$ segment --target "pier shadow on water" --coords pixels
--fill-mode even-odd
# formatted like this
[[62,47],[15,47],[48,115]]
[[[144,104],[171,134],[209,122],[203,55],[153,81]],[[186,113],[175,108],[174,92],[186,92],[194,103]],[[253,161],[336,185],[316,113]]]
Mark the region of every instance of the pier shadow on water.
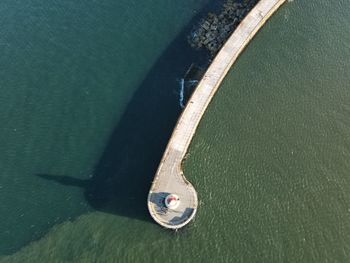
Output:
[[137,90],[118,124],[112,133],[104,151],[94,170],[93,176],[89,179],[78,179],[73,177],[60,175],[38,174],[41,178],[54,181],[63,185],[80,187],[84,189],[85,198],[92,208],[96,210],[142,220],[151,221],[146,202],[149,189],[168,141],[182,109],[179,105],[179,81],[193,61],[201,66],[207,66],[209,54],[202,52],[194,51],[187,42],[187,37],[195,23],[205,16],[207,12],[213,10],[213,4],[211,3],[201,10],[173,41],[157,61]]

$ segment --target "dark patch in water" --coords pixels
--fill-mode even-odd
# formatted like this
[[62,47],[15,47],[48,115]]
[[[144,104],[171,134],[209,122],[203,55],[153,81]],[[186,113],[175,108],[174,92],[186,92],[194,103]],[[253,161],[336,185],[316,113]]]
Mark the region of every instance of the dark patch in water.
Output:
[[194,62],[199,65],[208,66],[209,54],[205,52],[194,51],[188,44],[186,38],[192,27],[193,23],[213,8],[213,4],[209,4],[202,9],[182,31],[168,47],[148,74],[133,97],[119,123],[112,133],[101,158],[97,164],[92,178],[88,180],[77,179],[69,176],[38,174],[41,178],[55,181],[64,185],[83,187],[86,200],[96,210],[142,220],[151,221],[151,217],[149,216],[146,203],[148,192],[164,151],[181,111],[174,93],[179,88],[176,79],[185,74],[187,67]]

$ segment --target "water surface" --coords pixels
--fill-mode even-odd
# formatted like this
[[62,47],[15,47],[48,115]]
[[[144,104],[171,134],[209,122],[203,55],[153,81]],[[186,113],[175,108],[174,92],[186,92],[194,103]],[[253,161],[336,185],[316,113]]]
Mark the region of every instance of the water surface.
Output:
[[[39,156],[36,163],[30,162],[32,170],[18,162],[12,164],[11,168],[2,168],[2,174],[8,174],[7,190],[1,189],[6,195],[7,212],[15,210],[16,206],[31,207],[42,198],[47,205],[45,210],[42,203],[35,211],[47,211],[42,217],[47,220],[51,206],[58,216],[65,214],[81,214],[86,210],[90,211],[70,221],[64,221],[53,228],[41,239],[26,246],[18,252],[3,258],[2,262],[60,262],[65,261],[86,262],[205,262],[209,260],[218,262],[347,262],[350,255],[350,179],[350,78],[349,74],[350,40],[350,1],[308,1],[296,0],[283,6],[254,39],[231,70],[206,113],[190,148],[189,156],[185,164],[185,173],[199,192],[200,204],[195,221],[183,230],[176,232],[165,231],[151,222],[145,208],[146,200],[131,199],[142,195],[145,190],[134,184],[147,184],[151,179],[150,172],[158,165],[153,161],[161,156],[161,146],[149,147],[159,140],[166,142],[166,138],[152,137],[151,123],[144,123],[142,118],[151,119],[147,110],[160,113],[153,116],[153,121],[167,133],[173,123],[170,119],[177,116],[177,97],[173,90],[164,88],[163,92],[150,94],[145,87],[154,87],[173,78],[173,74],[157,75],[158,69],[163,73],[170,54],[179,50],[165,40],[161,49],[148,48],[149,58],[141,63],[140,55],[118,67],[110,66],[110,75],[101,74],[104,85],[96,81],[100,88],[91,87],[93,106],[83,107],[85,101],[75,93],[74,84],[68,86],[64,97],[75,102],[71,108],[63,107],[62,98],[54,108],[66,109],[65,114],[75,125],[66,125],[66,129],[58,130],[64,123],[57,121],[56,132],[46,132],[46,127],[27,125],[22,136],[17,137],[10,121],[19,118],[27,119],[35,115],[29,114],[24,118],[22,109],[17,115],[1,104],[3,108],[12,114],[1,143],[8,145],[7,163],[18,158],[18,154],[29,156]],[[84,195],[84,181],[75,181],[70,178],[89,179],[88,173],[96,171],[95,163],[104,176],[102,187],[119,182],[123,183],[120,196],[114,192],[110,204],[105,205],[105,195],[90,199]],[[134,80],[125,68],[151,64],[157,56],[161,56],[150,71],[141,71],[147,76],[140,86],[141,92],[118,83]],[[42,185],[42,192],[35,191],[36,195],[20,195],[19,184],[28,192],[33,188],[15,180],[14,167],[18,168],[18,175],[28,171],[23,177]],[[176,12],[165,9],[149,15],[153,19],[167,11],[166,17],[185,16],[176,20],[178,31],[193,15],[184,7]],[[27,134],[29,127],[41,130],[35,142],[37,154],[28,145],[27,141],[37,137]],[[157,24],[158,34],[167,34],[166,22]],[[47,109],[52,101],[44,99],[42,108],[35,103],[37,111]],[[114,133],[110,128],[114,122],[124,123]],[[119,76],[112,82],[110,94],[104,88],[115,75]],[[71,197],[71,208],[61,199],[65,194]],[[137,153],[127,150],[143,145],[148,147]],[[89,123],[88,133],[77,124],[85,121]],[[166,99],[166,106],[155,99],[160,94]],[[88,193],[101,193],[88,184]],[[3,229],[19,227],[7,220],[7,226]],[[128,31],[125,36],[133,38],[140,35]],[[69,156],[63,143],[70,141]],[[32,212],[32,221],[38,220],[41,216]],[[123,118],[119,112],[115,107],[124,107]],[[69,138],[74,131],[78,134],[70,140],[58,138]],[[89,108],[93,117],[80,118],[88,114]],[[42,87],[35,95],[48,91]],[[111,143],[107,139],[110,133],[114,134]],[[52,136],[42,143],[43,135]],[[106,63],[111,63],[110,55],[106,55]],[[131,134],[118,140],[120,134]],[[107,143],[112,149],[102,150]],[[178,67],[187,60],[178,60]],[[165,107],[174,100],[174,107]],[[81,109],[81,115],[75,112],[76,107]],[[61,210],[55,208],[54,203],[60,204]],[[34,177],[35,172],[46,175]],[[5,101],[16,97],[8,95]],[[48,113],[48,120],[55,119]],[[100,8],[106,12],[112,8]],[[127,95],[121,96],[121,88]],[[70,132],[63,133],[69,126]],[[130,1],[123,6],[130,7]],[[24,88],[18,88],[20,95]],[[157,118],[169,119],[163,122]],[[139,54],[147,54],[143,49]],[[19,221],[19,226],[26,223]]]

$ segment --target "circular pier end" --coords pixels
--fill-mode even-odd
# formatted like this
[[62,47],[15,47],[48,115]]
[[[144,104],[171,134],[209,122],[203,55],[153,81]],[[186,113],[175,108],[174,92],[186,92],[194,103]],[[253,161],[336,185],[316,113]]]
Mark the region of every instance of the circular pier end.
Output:
[[197,194],[194,188],[184,177],[181,172],[178,174],[174,174],[167,176],[158,176],[154,182],[148,196],[148,209],[153,219],[160,225],[169,229],[178,229],[183,227],[189,223],[194,217],[196,213],[198,201]]

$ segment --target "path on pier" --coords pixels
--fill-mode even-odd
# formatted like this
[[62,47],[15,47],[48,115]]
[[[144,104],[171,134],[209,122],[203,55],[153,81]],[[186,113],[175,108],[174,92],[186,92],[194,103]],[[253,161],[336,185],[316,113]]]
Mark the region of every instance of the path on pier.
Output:
[[[182,167],[182,162],[187,152],[188,148],[200,121],[207,107],[220,85],[225,76],[239,55],[254,36],[267,20],[286,0],[261,0],[249,13],[242,21],[221,49],[199,83],[191,97],[178,121],[164,154],[150,190],[148,198],[148,207],[151,215],[155,221],[164,227],[172,229],[180,228],[189,223],[196,213],[198,202],[197,194],[194,188],[186,179],[183,174]],[[180,199],[180,205],[175,209],[167,209],[164,203],[164,199],[169,193],[176,194]]]

